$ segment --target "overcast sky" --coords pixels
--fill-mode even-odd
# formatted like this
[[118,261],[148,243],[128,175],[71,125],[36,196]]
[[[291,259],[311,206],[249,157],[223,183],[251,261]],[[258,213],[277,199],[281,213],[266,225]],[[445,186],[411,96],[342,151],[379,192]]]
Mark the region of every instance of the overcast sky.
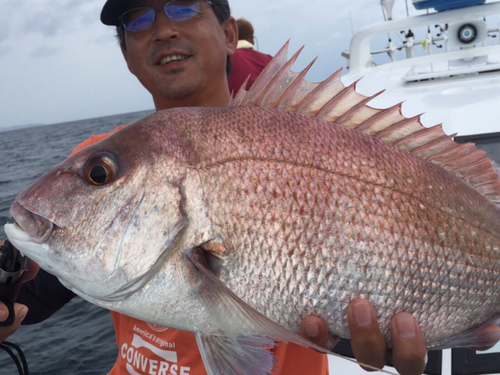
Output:
[[[29,124],[49,124],[143,110],[153,108],[151,97],[147,92],[128,71],[114,36],[114,28],[102,25],[99,16],[104,0],[0,0],[0,128]],[[289,38],[291,53],[305,45],[304,51],[296,64],[297,71],[317,56],[318,60],[308,75],[310,81],[321,81],[341,67],[345,67],[345,60],[340,54],[348,49],[352,33],[369,24],[384,21],[379,0],[230,0],[233,16],[248,18],[254,25],[260,51],[274,55]],[[394,9],[394,19],[405,17],[406,9],[404,0],[397,0]],[[410,8],[411,15],[418,13]]]
[[[1,7],[0,20],[0,127],[39,123],[48,124],[154,108],[151,97],[128,71],[114,36],[114,28],[102,25],[99,16],[104,0],[0,0]],[[323,79],[346,63],[339,53],[348,48],[351,32],[369,23],[383,21],[379,0],[351,0],[347,2],[338,0],[281,0],[277,1],[261,0],[229,0],[234,17],[245,17],[253,22],[260,50],[273,55],[290,38],[292,52],[305,44],[305,49],[296,66],[303,66],[317,56],[318,60],[308,78],[314,80]],[[404,1],[395,7],[404,10]]]
[[[99,16],[104,0],[0,0],[1,9],[0,16],[0,128],[29,124],[49,124],[143,110],[154,108],[149,94],[128,71],[116,41],[114,28],[100,24]],[[299,70],[317,56],[318,60],[306,78],[311,81],[322,80],[347,63],[340,53],[348,49],[352,33],[369,24],[384,20],[379,0],[272,0],[229,0],[235,18],[245,17],[254,24],[259,50],[273,55],[290,38],[290,52],[294,52],[302,46],[306,47],[293,69]],[[394,19],[406,18],[406,6],[404,0],[397,0],[394,9]],[[409,0],[410,15],[417,15]]]

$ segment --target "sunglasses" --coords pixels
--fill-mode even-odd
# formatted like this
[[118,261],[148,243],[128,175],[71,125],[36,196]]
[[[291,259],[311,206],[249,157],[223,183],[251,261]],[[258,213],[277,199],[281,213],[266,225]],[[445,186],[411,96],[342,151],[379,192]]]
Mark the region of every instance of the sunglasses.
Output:
[[[203,1],[212,6],[214,5],[210,0],[171,0],[162,8],[169,19],[176,22],[180,22],[188,20],[196,16],[200,10],[200,1]],[[155,19],[156,10],[149,7],[139,7],[130,10],[122,14],[120,18],[124,28],[128,31],[135,32],[147,29],[152,25]]]

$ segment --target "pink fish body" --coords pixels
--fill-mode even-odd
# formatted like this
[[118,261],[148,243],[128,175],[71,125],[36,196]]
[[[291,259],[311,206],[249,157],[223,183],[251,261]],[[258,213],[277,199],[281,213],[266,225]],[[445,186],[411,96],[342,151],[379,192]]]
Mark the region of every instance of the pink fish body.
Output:
[[[389,342],[388,325],[395,313],[406,310],[416,317],[430,347],[480,345],[477,329],[500,322],[500,178],[487,157],[472,145],[457,145],[439,127],[424,129],[417,118],[407,119],[400,115],[400,105],[386,110],[371,109],[353,87],[344,88],[336,75],[319,85],[303,81],[304,72],[294,74],[289,68],[296,56],[287,63],[285,47],[248,93],[241,89],[231,108],[181,108],[157,112],[123,129],[107,139],[72,156],[18,196],[11,211],[18,224],[6,225],[6,233],[15,245],[77,293],[92,302],[153,323],[196,332],[205,363],[212,373],[223,373],[233,365],[255,374],[267,374],[272,366],[267,339],[288,341],[315,347],[295,334],[302,318],[313,313],[325,319],[332,333],[349,338],[346,317],[348,303],[357,297],[367,298],[375,305],[382,331]],[[229,353],[230,360],[216,353]]]

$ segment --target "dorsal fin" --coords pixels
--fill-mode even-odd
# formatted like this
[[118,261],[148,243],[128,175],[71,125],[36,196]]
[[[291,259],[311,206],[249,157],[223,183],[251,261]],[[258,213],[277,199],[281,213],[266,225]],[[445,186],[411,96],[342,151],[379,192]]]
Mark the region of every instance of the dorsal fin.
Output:
[[407,118],[401,113],[402,103],[386,109],[378,109],[368,106],[368,102],[384,91],[369,97],[359,94],[356,89],[357,82],[347,87],[340,81],[340,69],[322,82],[314,83],[306,81],[304,77],[311,67],[314,61],[300,72],[293,72],[291,68],[301,52],[302,48],[287,61],[289,40],[280,50],[263,71],[248,92],[242,87],[235,96],[230,105],[234,107],[243,106],[254,106],[287,110],[298,112],[330,121],[358,130],[401,148],[435,164],[456,175],[489,199],[500,208],[500,177],[498,172],[492,165],[491,161],[482,150],[478,150],[473,143],[459,144],[453,141],[454,135],[446,135],[440,125],[427,128],[422,125],[420,116]]

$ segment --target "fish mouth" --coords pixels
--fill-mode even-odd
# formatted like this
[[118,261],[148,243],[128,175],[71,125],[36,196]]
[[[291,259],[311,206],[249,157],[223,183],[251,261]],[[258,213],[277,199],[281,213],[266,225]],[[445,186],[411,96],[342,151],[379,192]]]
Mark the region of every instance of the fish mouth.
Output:
[[13,237],[19,241],[28,242],[32,242],[40,244],[46,242],[51,235],[54,227],[54,224],[49,220],[41,216],[29,211],[16,201],[11,207],[10,212],[17,223],[13,224],[17,227],[17,230],[12,231]]

